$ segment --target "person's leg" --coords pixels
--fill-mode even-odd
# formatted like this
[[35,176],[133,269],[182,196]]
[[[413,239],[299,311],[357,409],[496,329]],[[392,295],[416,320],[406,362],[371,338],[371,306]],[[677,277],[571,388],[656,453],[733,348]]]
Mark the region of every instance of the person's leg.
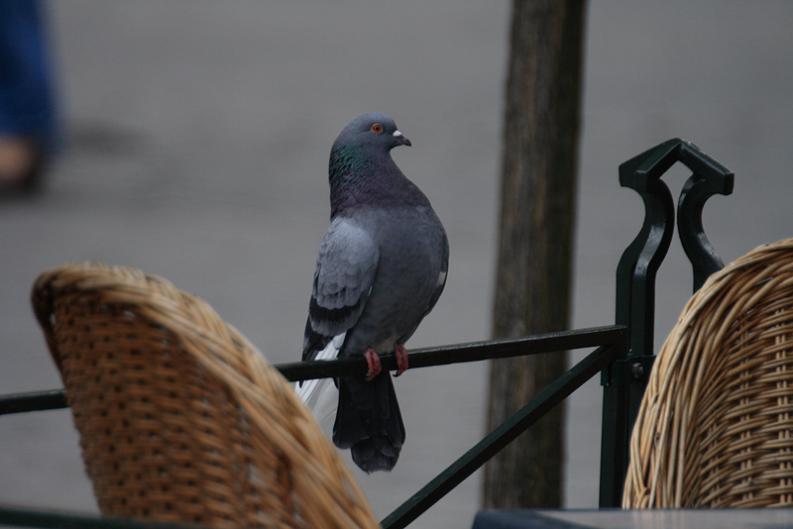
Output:
[[52,83],[52,75],[48,48],[49,44],[42,12],[42,6],[40,0],[0,0],[0,96],[0,188],[32,189],[38,183],[44,163],[54,148],[56,139],[56,114]]

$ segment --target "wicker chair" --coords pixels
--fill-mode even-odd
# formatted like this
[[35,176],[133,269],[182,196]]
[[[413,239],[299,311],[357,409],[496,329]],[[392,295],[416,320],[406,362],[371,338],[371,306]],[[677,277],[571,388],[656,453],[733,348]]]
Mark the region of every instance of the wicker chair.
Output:
[[713,275],[689,301],[657,357],[631,439],[631,460],[624,487],[623,508],[764,507],[793,505],[793,238],[757,248]]
[[84,264],[64,267],[40,275],[32,293],[34,309],[63,379],[76,426],[80,434],[83,458],[102,514],[162,521],[193,522],[219,528],[267,527],[288,528],[379,528],[358,486],[291,387],[237,331],[226,323],[204,302],[176,289],[168,282],[133,269]]

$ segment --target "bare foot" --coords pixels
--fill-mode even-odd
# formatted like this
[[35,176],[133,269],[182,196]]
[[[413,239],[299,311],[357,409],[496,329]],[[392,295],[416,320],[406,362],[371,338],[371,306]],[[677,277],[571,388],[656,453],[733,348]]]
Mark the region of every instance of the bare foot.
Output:
[[19,138],[4,137],[0,137],[0,184],[11,186],[19,186],[23,185],[25,177],[30,171],[34,162],[35,150],[32,144],[27,140]]

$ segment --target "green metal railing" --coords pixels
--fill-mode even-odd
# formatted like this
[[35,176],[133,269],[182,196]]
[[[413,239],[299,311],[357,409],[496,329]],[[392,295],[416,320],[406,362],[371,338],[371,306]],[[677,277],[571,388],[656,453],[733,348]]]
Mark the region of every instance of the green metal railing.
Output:
[[[681,191],[677,213],[678,232],[693,269],[695,291],[709,274],[721,268],[722,264],[704,233],[701,218],[704,203],[714,194],[728,195],[732,192],[733,174],[689,143],[673,138],[631,159],[620,166],[620,184],[638,191],[645,203],[645,219],[641,231],[622,255],[617,272],[616,325],[544,334],[515,339],[497,340],[416,350],[409,355],[410,369],[596,347],[594,351],[542,390],[528,403],[491,432],[380,522],[384,529],[401,529],[409,524],[475,471],[511,441],[598,372],[604,387],[600,493],[600,507],[618,507],[628,459],[629,436],[652,364],[655,275],[666,254],[674,229],[674,203],[668,188],[660,178],[676,161],[685,164],[693,173]],[[58,512],[24,509],[0,505],[0,525],[27,527],[75,529],[185,529],[198,527],[194,525],[150,522]],[[365,374],[368,366],[363,358],[318,362],[298,362],[274,366],[291,381]],[[63,408],[68,406],[62,389],[0,396],[0,415]],[[383,369],[396,370],[396,359],[392,353],[381,357]]]
[[[497,340],[414,350],[409,356],[411,369],[460,363],[538,354],[590,347],[599,347],[561,377],[548,386],[530,402],[478,443],[384,520],[381,526],[392,529],[404,527],[436,502],[477,469],[509,442],[539,419],[552,407],[609,364],[619,349],[624,347],[626,330],[624,326],[609,326],[543,334],[524,338]],[[367,369],[366,361],[362,358],[330,361],[299,362],[274,365],[289,381],[294,381],[335,376],[364,375]],[[0,396],[0,415],[68,407],[62,390],[43,391]],[[382,369],[393,370],[397,368],[394,354],[381,355]],[[57,518],[65,523],[69,522],[69,515],[51,513],[49,518],[28,517],[29,523]],[[0,509],[0,524],[9,524]],[[54,527],[51,525],[34,525],[38,527]]]

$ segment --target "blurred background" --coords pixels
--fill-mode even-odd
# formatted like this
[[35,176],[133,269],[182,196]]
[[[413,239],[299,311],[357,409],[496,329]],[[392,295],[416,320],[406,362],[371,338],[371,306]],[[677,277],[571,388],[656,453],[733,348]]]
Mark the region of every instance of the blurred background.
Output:
[[[328,218],[327,159],[332,140],[348,120],[362,112],[374,110],[390,113],[415,146],[393,152],[398,164],[428,195],[449,232],[450,274],[444,295],[408,345],[416,347],[486,339],[490,330],[504,74],[510,7],[506,0],[407,0],[376,5],[366,1],[194,0],[154,1],[61,0],[45,4],[61,117],[61,152],[40,194],[0,201],[0,393],[55,388],[61,385],[29,306],[28,291],[39,271],[70,261],[93,260],[140,267],[200,296],[253,341],[273,363],[298,360],[316,252]],[[726,262],[758,245],[793,235],[790,169],[793,165],[793,3],[783,2],[625,2],[600,0],[589,5],[587,16],[574,296],[574,328],[613,323],[614,274],[619,256],[641,226],[643,211],[638,195],[617,185],[617,164],[675,135],[688,139],[736,173],[734,196],[713,198],[705,210],[705,229]],[[480,438],[484,427],[486,364],[414,370],[396,382],[408,436],[399,464],[391,474],[356,475],[380,517],[388,513]],[[0,502],[96,511],[68,410],[3,417],[0,425]],[[570,507],[596,506],[600,433],[600,387],[595,379],[568,399],[564,504]],[[690,293],[691,275],[676,238],[658,277],[656,341],[659,345]],[[479,502],[478,473],[425,514],[419,525],[438,528],[469,527]],[[667,179],[675,197],[688,174],[679,168]]]

